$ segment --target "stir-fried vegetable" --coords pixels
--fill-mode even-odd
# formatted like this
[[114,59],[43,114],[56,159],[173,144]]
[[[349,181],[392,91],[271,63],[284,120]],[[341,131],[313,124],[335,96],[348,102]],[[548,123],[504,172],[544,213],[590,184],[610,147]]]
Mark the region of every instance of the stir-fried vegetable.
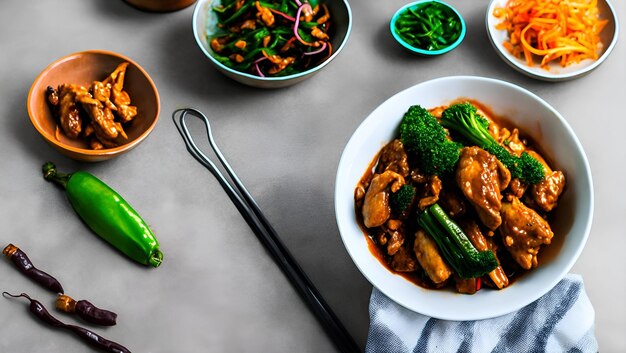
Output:
[[448,134],[433,115],[425,109],[418,105],[414,105],[406,112],[400,124],[400,138],[405,148],[409,151],[420,155],[419,166],[422,171],[428,174],[442,175],[453,171],[459,158],[461,145],[448,139]]
[[416,190],[412,185],[406,184],[401,187],[398,191],[390,195],[390,205],[392,209],[399,213],[405,212],[409,207],[411,205],[416,194]]
[[458,39],[462,32],[462,24],[457,14],[450,8],[446,5],[439,2],[434,1],[407,8],[404,12],[400,14],[394,26],[397,34],[407,43],[417,48],[431,51],[444,49],[454,43]]
[[326,5],[312,0],[302,2],[298,0],[225,0],[211,10],[217,14],[218,26],[222,31],[218,34],[208,38],[216,59],[223,64],[235,70],[261,76],[283,76],[300,73],[321,63],[332,54],[331,35],[331,15]]
[[418,223],[435,241],[439,250],[446,261],[454,270],[457,275],[462,278],[477,278],[487,274],[498,267],[498,261],[491,250],[479,251],[475,248],[460,227],[450,219],[439,205],[435,203],[418,216]]
[[441,122],[442,125],[459,133],[469,141],[471,145],[477,145],[492,154],[508,168],[513,178],[519,178],[524,181],[533,184],[540,182],[544,177],[544,169],[542,164],[536,159],[526,152],[524,152],[518,157],[510,153],[491,136],[488,130],[489,122],[477,113],[476,107],[469,103],[459,103],[449,107],[442,113]]
[[493,15],[502,20],[495,28],[508,31],[509,37],[502,45],[514,56],[523,58],[528,66],[533,66],[533,60],[536,55],[541,58],[541,66],[546,68],[549,62],[559,60],[562,67],[588,59],[594,60],[598,58],[598,52],[601,42],[599,34],[609,21],[600,19],[596,0],[559,1],[545,0],[531,0],[529,1],[508,1],[505,7],[495,9]]

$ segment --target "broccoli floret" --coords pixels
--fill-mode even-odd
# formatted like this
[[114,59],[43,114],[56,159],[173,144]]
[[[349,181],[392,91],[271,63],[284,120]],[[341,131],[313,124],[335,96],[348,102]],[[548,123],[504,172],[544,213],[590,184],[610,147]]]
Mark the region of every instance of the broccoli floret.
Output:
[[478,146],[483,149],[492,154],[508,168],[513,178],[519,178],[524,181],[533,184],[537,183],[544,178],[544,174],[543,165],[536,159],[524,151],[520,157],[511,154],[490,135],[488,129],[489,124],[487,120],[478,114],[476,107],[469,103],[459,103],[448,107],[443,113],[441,119],[441,124],[445,127],[455,131],[461,135],[472,144]]
[[390,202],[391,208],[395,211],[399,213],[405,212],[412,203],[415,195],[416,191],[414,187],[408,184],[401,187],[398,191],[390,195]]
[[543,180],[545,175],[544,171],[544,165],[535,158],[526,152],[523,152],[520,156],[518,166],[522,171],[523,179],[532,184],[535,184]]
[[494,270],[498,265],[498,261],[494,253],[490,250],[482,251],[478,251],[473,245],[459,226],[450,219],[439,205],[436,203],[426,209],[418,217],[418,224],[432,237],[445,260],[453,269],[458,276],[465,279],[480,277]]
[[403,117],[399,128],[400,138],[406,150],[419,155],[419,166],[420,170],[428,174],[443,175],[453,171],[459,158],[461,145],[450,140],[446,131],[438,122],[436,118],[425,109],[419,105],[415,105],[410,107]]

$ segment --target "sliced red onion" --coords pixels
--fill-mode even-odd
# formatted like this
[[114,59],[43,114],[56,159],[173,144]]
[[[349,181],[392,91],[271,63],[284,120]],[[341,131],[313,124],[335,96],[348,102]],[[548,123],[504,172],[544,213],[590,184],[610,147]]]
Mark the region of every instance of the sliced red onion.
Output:
[[271,9],[269,10],[275,14],[277,14],[290,21],[295,22],[295,18],[292,17],[287,14],[277,10]]
[[266,60],[267,60],[267,57],[263,56],[257,59],[253,62],[255,64],[255,68],[257,72],[260,77],[265,77],[265,76],[261,70],[259,66],[259,62]]
[[294,34],[297,39],[302,43],[306,45],[310,45],[312,44],[305,41],[300,37],[298,33],[298,29],[300,21],[300,17],[303,10],[307,5],[312,12],[312,9],[309,3],[305,3],[301,5],[300,5],[298,9],[295,17],[295,21],[293,29]]
[[302,54],[307,55],[313,55],[318,54],[322,52],[326,49],[327,45],[327,43],[326,42],[322,42],[322,44],[320,48],[316,50],[308,52],[305,52]]

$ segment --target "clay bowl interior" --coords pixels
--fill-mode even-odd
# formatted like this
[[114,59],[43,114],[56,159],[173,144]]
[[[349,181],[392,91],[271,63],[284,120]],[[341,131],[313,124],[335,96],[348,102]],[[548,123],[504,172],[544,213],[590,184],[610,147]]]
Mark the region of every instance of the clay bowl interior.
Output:
[[[92,162],[105,160],[121,154],[133,148],[147,137],[157,122],[160,109],[160,102],[157,90],[152,80],[140,66],[130,59],[116,53],[104,51],[85,51],[69,55],[56,61],[43,70],[35,80],[28,95],[27,106],[31,121],[36,129],[48,143],[65,155],[76,160]],[[128,142],[118,147],[92,151],[84,140],[68,138],[62,132],[61,127],[57,133],[57,123],[47,103],[46,90],[48,86],[56,87],[61,84],[68,83],[80,84],[87,87],[95,80],[104,80],[121,62],[129,62],[126,72],[124,90],[128,92],[131,99],[131,105],[137,106],[138,111],[137,115],[124,129],[128,136]]]

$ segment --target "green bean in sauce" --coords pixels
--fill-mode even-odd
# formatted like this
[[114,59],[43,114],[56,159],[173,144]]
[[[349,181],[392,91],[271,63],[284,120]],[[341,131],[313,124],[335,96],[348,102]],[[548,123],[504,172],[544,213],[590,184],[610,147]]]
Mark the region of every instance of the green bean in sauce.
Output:
[[223,0],[221,4],[210,9],[217,15],[219,33],[207,37],[213,52],[213,57],[222,64],[234,70],[262,77],[271,76],[285,76],[300,73],[318,65],[330,57],[333,51],[331,41],[332,21],[328,6],[315,0]]

